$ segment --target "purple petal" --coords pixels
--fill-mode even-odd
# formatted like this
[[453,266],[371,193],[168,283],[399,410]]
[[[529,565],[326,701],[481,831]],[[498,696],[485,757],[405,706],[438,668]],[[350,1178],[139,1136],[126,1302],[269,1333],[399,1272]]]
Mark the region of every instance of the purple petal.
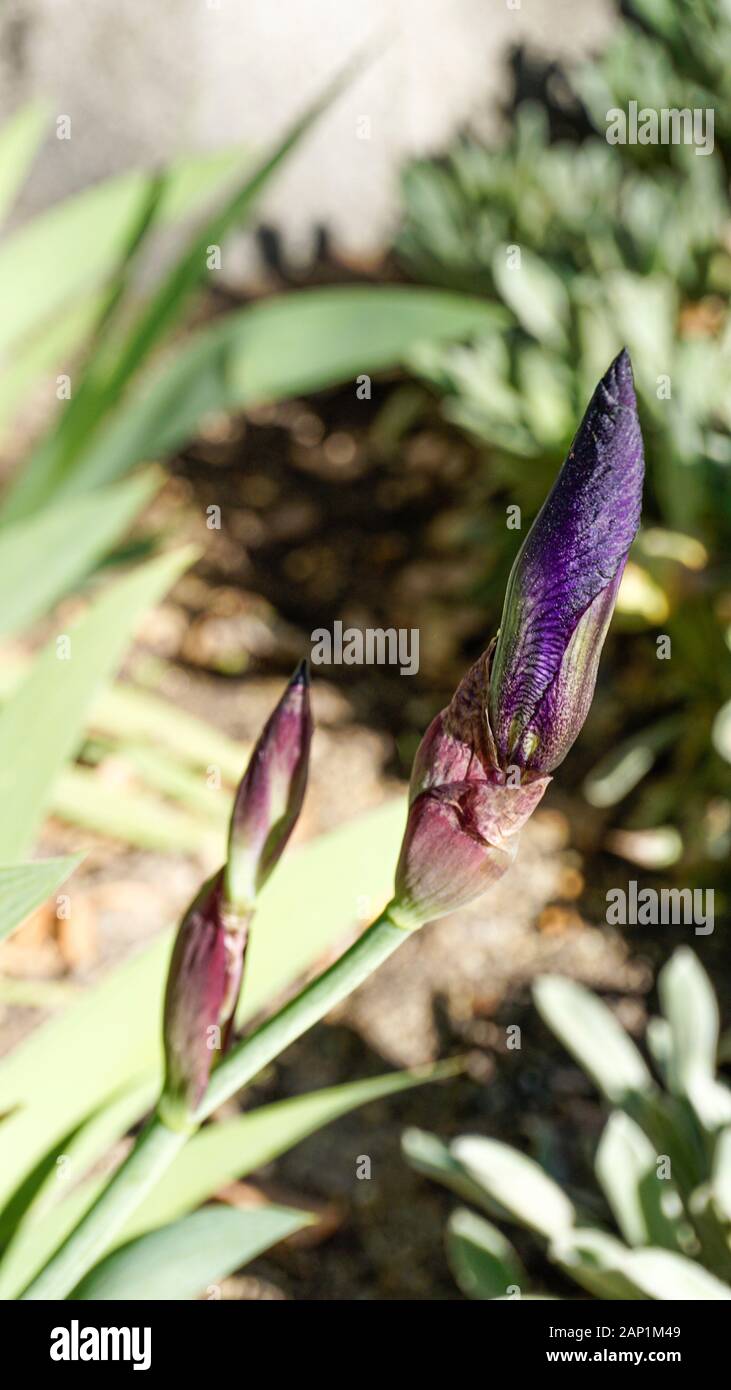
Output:
[[[512,763],[548,772],[560,762],[580,730],[591,700],[599,655],[627,554],[639,526],[644,468],[642,441],[629,356],[623,349],[597,387],[558,478],[517,557],[508,583],[501,627],[491,669],[489,711],[500,764],[505,767]],[[596,603],[580,641],[577,628],[602,593],[607,595],[607,604]]]
[[536,708],[528,730],[523,735],[514,754],[517,764],[546,771],[555,769],[563,760],[584,724],[592,702],[601,652],[612,615],[624,567],[623,561],[614,580],[600,592],[580,619],[572,635],[556,676]]

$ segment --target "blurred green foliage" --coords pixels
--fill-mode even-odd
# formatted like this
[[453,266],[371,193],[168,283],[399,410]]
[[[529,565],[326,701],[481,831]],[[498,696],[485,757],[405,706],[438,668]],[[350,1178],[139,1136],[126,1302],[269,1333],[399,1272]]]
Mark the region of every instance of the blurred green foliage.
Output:
[[[598,1203],[586,1193],[570,1196],[534,1159],[496,1140],[470,1135],[446,1145],[433,1135],[407,1130],[403,1149],[412,1166],[455,1191],[493,1217],[527,1230],[542,1243],[549,1261],[583,1289],[601,1299],[731,1299],[731,1090],[716,1078],[719,1013],[711,984],[695,955],[685,947],[677,951],[660,973],[658,985],[662,1014],[648,1023],[647,1044],[660,1085],[637,1047],[605,1004],[578,983],[550,975],[537,980],[534,997],[544,1021],[594,1082],[612,1108],[594,1157],[594,1170],[603,1194]],[[530,1283],[517,1251],[493,1223],[464,1208],[452,1215],[447,1232],[447,1253],[458,1283],[469,1297],[488,1299],[526,1296]],[[608,1217],[623,1239],[608,1229]]]
[[[709,107],[714,109],[716,142],[728,170],[731,166],[731,7],[727,0],[625,0],[622,8],[628,22],[617,26],[600,61],[583,64],[576,77],[577,90],[601,127],[607,107],[624,107],[641,93],[642,105],[659,109]],[[631,155],[639,159],[654,158],[658,151],[636,146],[628,148]]]
[[[465,135],[442,159],[418,160],[406,168],[403,183],[405,213],[396,251],[412,275],[430,283],[477,291],[511,315],[508,331],[476,336],[467,346],[426,346],[413,357],[413,366],[440,393],[444,415],[486,446],[486,465],[475,488],[484,523],[466,518],[463,541],[484,548],[483,601],[494,622],[517,537],[505,525],[505,505],[519,504],[524,528],[530,522],[565,453],[594,385],[623,343],[630,349],[637,383],[648,464],[643,530],[633,552],[618,606],[617,630],[629,635],[607,649],[593,716],[574,767],[602,790],[592,803],[623,821],[625,855],[653,867],[653,832],[672,828],[676,853],[663,855],[691,869],[727,859],[731,841],[731,803],[728,797],[731,601],[729,563],[731,536],[731,355],[728,89],[731,69],[731,9],[725,0],[678,4],[675,0],[634,0],[598,60],[551,76],[543,103],[517,100],[510,130],[492,146]],[[638,97],[648,107],[712,106],[717,116],[715,150],[698,155],[691,145],[619,145],[606,142],[607,111]],[[606,762],[592,774],[591,760],[622,745],[625,775],[608,780]],[[670,659],[659,660],[656,637],[670,636]],[[609,678],[612,650],[620,655]]]
[[[260,159],[244,161],[247,166],[162,275],[140,308],[132,291],[141,253],[148,248],[150,235],[181,198],[181,170],[171,169],[145,177],[127,209],[127,225],[120,231],[114,211],[120,180],[110,180],[101,186],[102,201],[87,194],[66,202],[39,223],[32,223],[10,239],[10,264],[19,260],[35,273],[40,250],[43,265],[55,258],[69,233],[69,216],[83,245],[91,247],[92,273],[83,256],[78,272],[100,292],[80,335],[63,347],[81,349],[81,369],[72,391],[69,378],[64,408],[23,469],[16,474],[3,506],[3,521],[23,519],[57,496],[85,490],[109,479],[109,474],[93,451],[102,427],[126,408],[126,399],[151,355],[166,341],[182,319],[193,295],[205,284],[209,269],[220,263],[221,242],[248,217],[260,193],[352,76],[353,68],[345,68]],[[196,206],[210,189],[211,175],[221,168],[221,155],[183,170],[182,189]],[[22,339],[32,330],[39,295],[21,277],[15,286],[19,321],[15,333]],[[16,118],[14,147],[28,148],[22,115]],[[95,261],[100,239],[103,247],[106,235],[109,253],[99,266]],[[125,462],[130,467],[145,457],[144,450]],[[61,275],[61,301],[65,300]],[[7,271],[8,247],[4,248]]]
[[[0,350],[5,354],[0,382],[0,431],[15,466],[0,499],[0,636],[25,637],[31,624],[48,618],[62,599],[95,579],[99,568],[140,561],[124,547],[128,529],[164,484],[163,470],[147,468],[125,477],[153,457],[163,461],[194,436],[204,419],[398,365],[421,339],[452,340],[497,326],[501,313],[474,296],[402,286],[328,287],[278,296],[214,316],[210,300],[201,302],[228,234],[243,227],[264,187],[349,80],[358,64],[346,68],[258,160],[237,150],[175,161],[157,173],[126,172],[72,195],[0,237]],[[201,747],[208,751],[202,765],[224,765],[217,734],[128,685],[116,692],[115,716],[100,729],[91,687],[81,707],[105,747],[78,740],[65,757],[81,753],[87,765],[115,752],[132,766],[136,786],[108,792],[88,766],[54,768],[36,810],[51,808],[65,819],[147,848],[202,848],[220,833],[220,815],[189,781]],[[11,211],[49,121],[44,107],[26,107],[0,129],[0,220]],[[153,761],[135,734],[136,706],[147,711],[142,744],[161,739],[160,727],[181,731],[173,760],[169,748]],[[172,226],[183,242],[149,284],[148,259]],[[30,448],[12,445],[17,416],[35,434]],[[151,533],[140,538],[138,549],[144,556],[163,539],[154,520]],[[30,720],[38,713],[19,695]],[[241,751],[234,748],[236,776],[240,773]],[[13,684],[2,678],[0,701]],[[44,762],[33,744],[34,768]],[[180,227],[193,215],[195,228]]]

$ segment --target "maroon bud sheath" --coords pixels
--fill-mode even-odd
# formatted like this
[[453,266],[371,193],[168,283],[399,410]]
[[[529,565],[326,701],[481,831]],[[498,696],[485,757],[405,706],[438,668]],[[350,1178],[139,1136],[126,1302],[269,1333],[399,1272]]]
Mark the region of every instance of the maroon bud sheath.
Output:
[[466,674],[449,707],[434,718],[417,752],[412,775],[408,820],[396,874],[395,888],[396,916],[406,925],[417,925],[462,907],[477,898],[507,870],[516,854],[518,833],[542,797],[551,778],[522,775],[516,767],[507,775],[493,764],[485,707],[486,690],[482,685],[486,663],[485,656]]
[[183,918],[173,948],[165,996],[163,1030],[166,1070],[162,1109],[166,1119],[178,1126],[195,1112],[205,1092],[212,1066],[227,1046],[241,984],[244,952],[248,933],[246,920],[227,916],[223,895],[223,870],[219,870],[202,888]]
[[301,810],[307,781],[310,747],[313,729],[309,697],[309,681],[306,663],[301,662],[259,737],[238,791],[231,820],[225,886],[227,900],[240,912],[252,911],[257,896],[284,850]]

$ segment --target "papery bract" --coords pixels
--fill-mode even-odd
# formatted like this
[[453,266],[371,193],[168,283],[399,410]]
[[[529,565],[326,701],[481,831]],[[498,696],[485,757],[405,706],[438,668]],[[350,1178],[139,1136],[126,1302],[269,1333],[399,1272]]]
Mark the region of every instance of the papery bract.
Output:
[[449,706],[436,716],[425,733],[414,760],[410,787],[408,820],[396,874],[396,900],[402,921],[413,924],[447,913],[477,898],[506,871],[515,856],[519,831],[540,800],[550,780],[527,774],[525,779],[511,780],[496,766],[485,711],[487,653],[474,664],[460,684]]
[[409,926],[452,912],[477,898],[509,868],[517,852],[518,832],[542,797],[550,778],[539,778],[523,786],[511,786],[488,780],[445,784],[420,793],[411,804],[395,880],[395,895],[398,917]]
[[250,910],[287,844],[301,809],[307,781],[312,730],[307,665],[303,662],[298,667],[259,737],[237,794],[231,819],[225,885],[227,899],[239,911]]
[[203,1096],[214,1060],[226,1047],[240,988],[248,925],[243,919],[227,920],[223,891],[223,870],[219,870],[202,888],[184,916],[175,940],[167,981],[163,1020],[166,1071],[163,1106],[168,1116],[175,1120],[193,1114]]

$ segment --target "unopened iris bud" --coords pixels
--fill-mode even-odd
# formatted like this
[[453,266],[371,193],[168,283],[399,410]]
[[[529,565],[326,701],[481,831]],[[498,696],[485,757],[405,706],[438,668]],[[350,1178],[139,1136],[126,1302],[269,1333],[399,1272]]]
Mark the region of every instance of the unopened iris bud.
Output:
[[258,893],[280,857],[293,830],[301,808],[306,786],[312,728],[307,670],[304,663],[300,665],[260,735],[236,795],[230,826],[227,864],[205,884],[183,918],[173,949],[166,990],[163,1030],[167,1073],[159,1110],[165,1122],[176,1128],[186,1128],[204,1096],[213,1064],[228,1044],[240,991],[249,926]]
[[499,637],[465,676],[449,706],[434,719],[417,750],[411,779],[408,821],[398,865],[392,915],[403,926],[415,926],[474,901],[507,870],[515,855],[519,832],[536,807],[551,779],[548,774],[561,762],[582,727],[592,699],[598,663],[628,552],[639,525],[644,466],[642,441],[629,357],[623,350],[597,387],[556,483],[520,551],[509,579]]
[[307,664],[302,661],[295,672],[284,694],[262,731],[237,794],[230,825],[225,891],[228,902],[236,910],[244,913],[251,910],[259,893],[285,848],[301,810],[307,781],[312,730]]
[[237,917],[232,927],[227,925],[223,886],[224,872],[222,868],[202,888],[183,918],[173,948],[166,989],[163,1027],[166,1073],[161,1109],[164,1119],[174,1127],[181,1127],[196,1110],[205,1092],[213,1062],[226,1048],[239,994],[247,935],[247,923]]
[[516,558],[507,588],[500,631],[490,671],[489,717],[500,767],[512,764],[539,772],[550,772],[560,764],[582,728],[592,700],[600,656],[628,553],[639,526],[644,469],[643,447],[629,355],[623,349],[597,386],[558,478]]

